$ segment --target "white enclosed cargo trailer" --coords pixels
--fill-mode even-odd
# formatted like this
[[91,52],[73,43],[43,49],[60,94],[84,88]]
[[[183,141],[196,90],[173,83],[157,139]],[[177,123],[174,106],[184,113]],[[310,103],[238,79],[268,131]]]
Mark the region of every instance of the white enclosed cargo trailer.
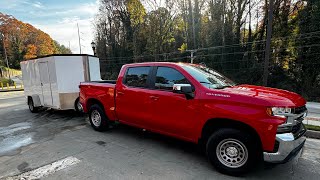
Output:
[[31,112],[36,112],[39,107],[47,107],[60,110],[64,110],[73,109],[78,110],[81,108],[78,103],[79,99],[79,88],[80,82],[95,81],[101,81],[99,59],[96,57],[88,55],[77,55],[71,54],[69,55],[51,55],[21,62],[22,75],[23,79],[25,95]]

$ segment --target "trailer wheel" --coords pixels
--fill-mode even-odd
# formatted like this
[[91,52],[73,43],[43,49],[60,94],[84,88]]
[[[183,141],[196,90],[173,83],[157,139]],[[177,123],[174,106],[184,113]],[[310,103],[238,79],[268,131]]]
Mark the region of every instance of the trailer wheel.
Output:
[[79,97],[78,97],[75,102],[74,105],[75,111],[79,113],[81,113],[83,110],[82,105],[81,105]]
[[240,175],[245,173],[249,171],[257,161],[259,158],[258,153],[259,155],[259,149],[255,141],[249,134],[236,129],[227,128],[223,128],[218,130],[212,134],[208,141],[206,146],[206,150],[207,156],[211,164],[219,171],[226,174],[233,175]]
[[29,97],[28,100],[28,104],[29,110],[33,113],[37,113],[38,111],[38,107],[35,107],[34,104],[32,97]]
[[104,112],[103,108],[99,105],[97,104],[95,104],[91,106],[89,110],[89,117],[90,123],[94,130],[99,131],[103,131],[107,130],[109,126],[108,121],[108,119]]

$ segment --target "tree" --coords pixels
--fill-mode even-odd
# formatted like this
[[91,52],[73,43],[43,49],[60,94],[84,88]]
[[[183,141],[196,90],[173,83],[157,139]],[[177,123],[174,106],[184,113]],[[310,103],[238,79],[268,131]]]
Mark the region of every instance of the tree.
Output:
[[140,1],[138,0],[128,0],[126,4],[130,18],[131,23],[132,27],[133,35],[133,52],[134,56],[137,56],[142,54],[143,53],[143,49],[145,45],[142,43],[140,42],[144,42],[144,38],[141,32],[143,32],[143,25],[145,21],[146,13],[146,11],[144,7]]
[[148,39],[146,48],[149,53],[154,54],[159,54],[167,52],[170,52],[175,41],[173,34],[173,24],[172,17],[171,13],[165,8],[161,7],[160,8],[156,10],[149,13],[147,19],[146,23],[148,27],[146,30],[146,34],[149,38]]
[[298,15],[299,21],[299,34],[303,34],[297,43],[298,47],[298,56],[297,61],[295,65],[295,71],[299,85],[299,91],[309,98],[313,99],[317,98],[320,100],[320,55],[319,57],[320,48],[319,44],[320,40],[318,32],[320,31],[320,1],[316,0],[307,0],[305,7],[302,8]]
[[53,40],[52,42],[53,52],[55,54],[72,54],[71,50],[63,45],[60,45],[57,41]]
[[31,44],[29,44],[28,46],[27,44],[26,51],[26,52],[24,56],[24,59],[29,59],[37,57],[36,55],[37,53],[37,47],[35,45]]
[[[20,61],[39,56],[42,56],[57,53],[71,53],[71,50],[54,42],[51,37],[47,34],[38,29],[34,28],[32,25],[24,23],[18,20],[12,16],[0,13],[0,33],[5,35],[1,39],[4,44],[7,51],[8,59],[10,67],[15,68],[20,68]],[[1,52],[4,47],[1,44]],[[2,60],[4,56],[2,52]]]
[[[183,61],[190,62],[190,51],[194,55],[196,63],[203,62],[207,65],[221,71],[228,76],[233,77],[241,83],[261,84],[264,57],[265,53],[266,27],[268,19],[269,0],[158,0],[102,0],[100,9],[95,21],[97,52],[103,63],[108,65],[107,69],[112,78],[116,75],[123,64],[132,62],[155,61]],[[319,72],[320,66],[319,53],[320,19],[319,0],[274,0],[273,23],[273,30],[271,48],[270,71],[269,86],[292,90],[304,94],[307,98],[318,93],[320,77]],[[306,91],[302,87],[313,90]]]

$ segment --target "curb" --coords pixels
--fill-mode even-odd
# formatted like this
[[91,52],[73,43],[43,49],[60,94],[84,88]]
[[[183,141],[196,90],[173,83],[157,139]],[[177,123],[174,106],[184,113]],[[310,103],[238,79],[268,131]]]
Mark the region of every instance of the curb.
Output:
[[320,118],[312,117],[305,117],[304,121],[305,120],[318,121],[320,121]]
[[306,131],[305,136],[309,138],[320,139],[320,132],[319,131],[307,130],[307,133]]
[[0,90],[0,94],[2,92],[9,92],[20,91],[24,91],[24,89],[11,89],[7,90],[3,89],[5,90]]

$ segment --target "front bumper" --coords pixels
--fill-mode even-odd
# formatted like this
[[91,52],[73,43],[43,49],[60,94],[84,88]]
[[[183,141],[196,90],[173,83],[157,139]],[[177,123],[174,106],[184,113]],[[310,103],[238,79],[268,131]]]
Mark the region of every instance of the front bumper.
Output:
[[304,127],[303,130],[300,131],[298,137],[297,134],[289,133],[277,134],[276,136],[276,140],[278,143],[278,148],[277,152],[271,152],[273,153],[265,152],[264,153],[264,161],[272,163],[283,163],[287,162],[296,156],[300,151],[302,149],[306,139],[303,135],[304,135],[306,131]]

